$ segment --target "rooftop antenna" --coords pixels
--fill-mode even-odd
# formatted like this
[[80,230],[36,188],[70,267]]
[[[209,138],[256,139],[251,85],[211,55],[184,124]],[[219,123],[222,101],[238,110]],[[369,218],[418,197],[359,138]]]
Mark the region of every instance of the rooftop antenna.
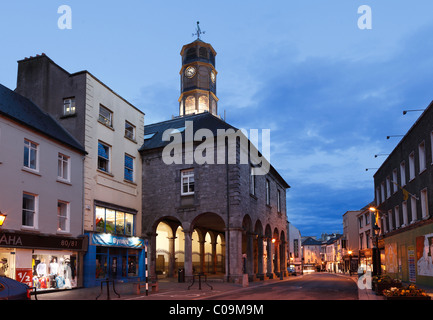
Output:
[[199,24],[199,21],[197,21],[197,26],[196,33],[193,33],[192,36],[197,36],[197,40],[200,40],[200,36],[201,34],[205,34],[205,31],[201,31]]

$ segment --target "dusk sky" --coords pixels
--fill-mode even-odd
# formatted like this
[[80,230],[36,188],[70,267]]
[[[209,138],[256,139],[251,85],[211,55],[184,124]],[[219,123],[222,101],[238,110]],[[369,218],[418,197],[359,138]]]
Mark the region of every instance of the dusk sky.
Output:
[[[278,0],[158,1],[128,0],[124,1],[30,0],[8,1],[1,0],[0,7],[1,50],[0,55],[0,83],[11,89],[16,88],[17,60],[44,53],[70,73],[86,70],[145,113],[145,124],[171,119],[172,115],[178,115],[178,100],[180,92],[181,47],[195,40],[192,35],[199,20],[203,39],[216,49],[217,93],[219,99],[219,114],[226,115],[226,121],[239,129],[271,129],[271,162],[291,187],[287,194],[287,218],[305,236],[342,231],[342,215],[348,210],[358,210],[374,200],[373,177],[376,170],[386,158],[374,154],[389,154],[402,137],[385,138],[389,135],[404,135],[421,113],[413,112],[403,115],[402,110],[425,109],[433,99],[433,0],[362,0]],[[63,4],[71,7],[72,29],[60,29],[57,22],[62,15],[57,9]],[[364,15],[357,10],[362,4],[371,7],[371,29],[359,29],[358,19]]]

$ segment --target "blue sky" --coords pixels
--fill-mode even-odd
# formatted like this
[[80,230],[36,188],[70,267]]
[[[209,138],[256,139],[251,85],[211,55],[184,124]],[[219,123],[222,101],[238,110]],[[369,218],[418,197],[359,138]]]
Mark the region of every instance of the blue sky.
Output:
[[[424,109],[433,99],[433,18],[433,2],[428,0],[409,1],[405,0],[300,0],[162,1],[83,1],[73,0],[51,1],[17,0],[0,2],[0,25],[2,44],[0,54],[0,83],[12,89],[16,86],[17,60],[44,53],[69,72],[88,70],[119,94],[145,112],[145,124],[168,119],[178,114],[180,51],[183,45],[192,42],[197,20],[205,33],[201,39],[212,44],[217,53],[219,111],[234,126],[247,129],[271,129],[271,162],[292,187],[287,194],[287,218],[305,235],[319,235],[323,232],[342,232],[342,216],[346,211],[359,209],[374,199],[372,171],[365,168],[378,168],[385,158],[374,154],[390,153],[400,138],[385,139],[387,135],[404,135],[421,113],[411,112],[403,116],[404,109]],[[60,5],[69,5],[72,10],[72,30],[60,30],[56,24],[61,15],[56,12]],[[368,4],[372,11],[372,30],[358,29],[358,7]]]

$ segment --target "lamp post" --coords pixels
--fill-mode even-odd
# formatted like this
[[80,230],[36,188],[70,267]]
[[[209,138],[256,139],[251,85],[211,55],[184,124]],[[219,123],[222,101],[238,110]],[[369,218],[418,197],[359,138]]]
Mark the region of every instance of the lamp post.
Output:
[[351,276],[351,272],[352,258],[352,252],[353,254],[352,250],[350,250],[348,251],[349,257],[349,276]]
[[378,243],[380,228],[377,224],[380,212],[377,208],[373,207],[370,207],[369,210],[373,213],[375,214],[375,218],[373,228],[374,238],[372,251],[373,261],[373,265],[372,276],[380,275],[381,273],[380,260],[380,253]]
[[3,224],[6,219],[7,215],[2,213],[0,210],[0,227],[4,225]]

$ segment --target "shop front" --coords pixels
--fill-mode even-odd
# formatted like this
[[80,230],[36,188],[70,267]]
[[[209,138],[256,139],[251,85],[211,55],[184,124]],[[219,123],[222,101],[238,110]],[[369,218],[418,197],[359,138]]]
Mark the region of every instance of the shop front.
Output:
[[127,282],[140,281],[145,280],[145,259],[144,240],[136,237],[132,237],[118,236],[106,233],[88,233],[89,243],[88,250],[84,258],[85,271],[84,272],[84,287],[91,287],[99,285],[102,280],[110,280]]
[[86,247],[86,243],[85,239],[80,237],[76,238],[57,236],[38,235],[26,233],[0,231],[0,276],[6,276],[28,285],[39,291],[52,290],[69,289],[82,286],[82,261]]

